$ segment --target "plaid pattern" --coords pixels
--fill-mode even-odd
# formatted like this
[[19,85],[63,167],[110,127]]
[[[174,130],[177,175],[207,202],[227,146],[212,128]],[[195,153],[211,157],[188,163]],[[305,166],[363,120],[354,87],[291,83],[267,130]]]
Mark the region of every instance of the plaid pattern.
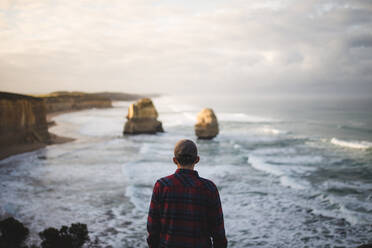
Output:
[[218,190],[212,181],[199,177],[198,172],[193,170],[183,169],[177,169],[174,174],[160,179],[158,179],[154,187],[149,211],[147,224],[148,236],[147,241],[150,248],[170,247],[185,248],[223,248],[227,247],[227,240],[225,236],[223,214]]

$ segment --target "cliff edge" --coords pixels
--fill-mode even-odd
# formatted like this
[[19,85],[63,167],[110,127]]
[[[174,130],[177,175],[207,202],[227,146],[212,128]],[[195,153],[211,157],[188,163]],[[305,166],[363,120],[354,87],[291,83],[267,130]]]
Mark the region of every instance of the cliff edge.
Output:
[[111,99],[106,97],[87,93],[79,92],[71,92],[63,91],[59,92],[55,92],[45,95],[41,95],[37,97],[42,98],[46,105],[46,113],[52,113],[66,111],[73,111],[91,108],[108,108],[112,107],[112,103]]
[[29,151],[43,147],[46,145],[51,143],[51,137],[48,131],[48,127],[46,119],[46,109],[44,101],[42,99],[30,96],[23,95],[4,92],[0,92],[0,160],[6,157],[17,153]]

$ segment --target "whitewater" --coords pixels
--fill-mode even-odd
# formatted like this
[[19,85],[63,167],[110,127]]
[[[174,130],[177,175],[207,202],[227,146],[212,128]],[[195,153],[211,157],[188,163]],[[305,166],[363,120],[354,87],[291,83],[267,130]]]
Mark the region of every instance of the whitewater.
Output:
[[[364,115],[348,118],[346,109],[341,116],[338,109],[327,110],[296,106],[302,110],[301,114],[288,107],[285,112],[259,104],[249,104],[239,99],[239,108],[232,100],[220,99],[194,99],[165,96],[153,99],[166,132],[155,135],[122,136],[123,127],[130,102],[115,102],[112,109],[93,109],[59,115],[54,118],[57,124],[49,130],[59,135],[75,138],[73,142],[51,146],[32,152],[10,157],[0,162],[0,216],[13,216],[27,225],[32,233],[29,243],[36,243],[40,231],[49,226],[58,227],[76,222],[86,223],[90,232],[90,237],[102,247],[146,247],[146,221],[152,189],[156,179],[173,173],[176,168],[172,161],[174,144],[180,139],[187,138],[196,141],[201,159],[195,168],[201,176],[213,180],[219,188],[225,220],[225,227],[230,247],[355,247],[360,244],[372,242],[372,160],[370,122],[370,113],[358,111]],[[204,107],[213,107],[220,123],[220,133],[214,140],[196,140],[193,129],[197,113]]]

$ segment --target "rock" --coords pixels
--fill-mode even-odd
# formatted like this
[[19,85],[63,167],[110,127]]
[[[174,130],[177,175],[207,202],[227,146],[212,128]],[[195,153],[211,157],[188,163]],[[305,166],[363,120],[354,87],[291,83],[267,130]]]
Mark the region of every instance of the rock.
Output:
[[125,124],[123,134],[144,134],[142,133],[150,134],[154,134],[157,132],[164,132],[161,122],[157,120],[158,114],[150,98],[143,98],[133,104],[131,104],[128,110],[127,121]]
[[47,113],[52,113],[56,112],[69,111],[79,110],[93,108],[112,108],[112,103],[111,99],[103,96],[81,92],[69,92],[61,91],[59,92],[53,92],[46,95],[42,95],[38,96],[44,100],[46,108]]
[[4,158],[10,155],[14,154],[14,152],[10,152],[11,148],[23,145],[28,145],[33,144],[33,146],[39,144],[38,148],[42,147],[51,142],[46,117],[46,109],[45,104],[42,99],[24,95],[2,92],[0,92],[0,149],[1,147],[0,155],[0,159]]
[[137,94],[133,94],[118,92],[98,92],[96,93],[92,93],[90,94],[99,97],[111,99],[111,101],[135,101],[145,97],[147,97],[142,95]]
[[212,109],[208,108],[206,108],[197,114],[197,122],[195,125],[195,132],[196,136],[200,139],[211,139],[215,137],[219,133],[218,122],[216,117]]
[[12,217],[7,218],[7,219],[0,221],[0,247],[10,247],[17,248],[24,247],[24,243],[27,238],[29,234],[29,229],[25,227],[22,223]]
[[90,240],[88,233],[87,225],[80,223],[73,223],[70,227],[64,226],[61,227],[60,230],[51,227],[39,233],[39,235],[42,241],[41,244],[41,248],[81,248],[86,242]]
[[[78,223],[74,223],[69,226],[62,226],[59,230],[55,228],[50,227],[39,233],[42,242],[41,243],[41,248],[80,248],[90,241],[88,229],[86,224]],[[30,232],[28,228],[22,223],[12,217],[0,221],[0,247],[3,248],[39,248],[40,246],[34,245],[29,246],[25,245],[25,242],[28,238]]]
[[372,243],[370,244],[366,244],[356,247],[359,248],[372,248]]

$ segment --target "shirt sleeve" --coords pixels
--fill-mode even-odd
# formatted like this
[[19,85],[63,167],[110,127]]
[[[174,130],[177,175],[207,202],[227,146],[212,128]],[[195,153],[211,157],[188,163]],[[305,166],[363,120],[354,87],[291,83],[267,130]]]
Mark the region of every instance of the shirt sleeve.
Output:
[[147,222],[147,227],[148,235],[147,242],[150,248],[156,248],[159,246],[160,232],[160,204],[159,199],[160,185],[157,181],[154,186],[151,200],[149,210]]
[[227,241],[225,233],[224,225],[224,221],[222,207],[218,190],[216,188],[214,193],[212,197],[211,198],[210,207],[210,211],[208,212],[208,216],[209,230],[210,230],[214,248],[226,248],[227,246]]

